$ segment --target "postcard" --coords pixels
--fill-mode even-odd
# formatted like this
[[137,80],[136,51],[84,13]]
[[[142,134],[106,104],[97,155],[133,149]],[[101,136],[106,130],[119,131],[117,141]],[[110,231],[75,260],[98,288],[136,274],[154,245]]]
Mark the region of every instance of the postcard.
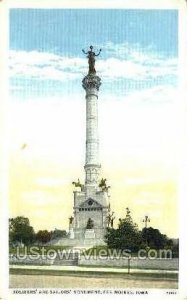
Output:
[[186,76],[187,22],[186,1],[134,1],[127,3],[105,1],[85,3],[77,2],[64,3],[59,1],[53,3],[49,1],[36,3],[34,0],[28,3],[7,1],[1,3],[1,13],[5,36],[2,37],[2,109],[1,119],[2,127],[1,167],[2,181],[2,223],[3,233],[1,245],[5,245],[2,250],[2,277],[0,298],[5,299],[70,299],[86,297],[137,299],[144,298],[153,299],[157,296],[163,299],[185,299],[185,261],[186,247],[184,218],[186,189],[186,98]]

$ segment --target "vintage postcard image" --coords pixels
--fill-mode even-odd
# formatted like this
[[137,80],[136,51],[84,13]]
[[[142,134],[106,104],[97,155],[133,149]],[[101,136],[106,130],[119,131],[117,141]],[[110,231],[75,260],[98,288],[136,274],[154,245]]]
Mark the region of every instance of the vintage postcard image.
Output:
[[56,294],[60,297],[79,297],[83,294],[89,295],[134,297],[149,296],[159,292],[164,297],[178,297],[179,253],[179,240],[178,157],[180,141],[177,102],[179,90],[179,10],[168,8],[86,8],[60,7],[61,8],[29,7],[9,7],[9,94],[10,126],[9,231],[9,286],[11,297],[25,296],[38,297],[43,294],[50,298]]

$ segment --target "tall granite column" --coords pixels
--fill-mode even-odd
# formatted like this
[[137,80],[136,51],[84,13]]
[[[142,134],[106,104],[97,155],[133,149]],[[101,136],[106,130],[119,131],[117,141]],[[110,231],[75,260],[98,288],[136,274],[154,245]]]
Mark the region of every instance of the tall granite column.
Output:
[[99,76],[96,75],[95,64],[95,56],[98,56],[100,52],[96,55],[92,50],[93,48],[91,45],[90,48],[91,50],[87,52],[88,56],[89,70],[87,76],[85,76],[82,82],[84,88],[86,92],[86,146],[85,171],[85,186],[97,186],[98,184],[99,172],[101,167],[99,163],[99,149],[98,126],[98,94],[99,88],[101,84],[101,80]]

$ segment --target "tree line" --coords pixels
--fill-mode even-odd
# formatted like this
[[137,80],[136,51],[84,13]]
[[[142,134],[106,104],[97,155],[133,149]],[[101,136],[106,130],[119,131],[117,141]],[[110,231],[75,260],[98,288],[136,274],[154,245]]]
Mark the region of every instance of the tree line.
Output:
[[[146,226],[141,230],[139,230],[138,226],[133,220],[129,209],[127,209],[125,218],[119,220],[117,228],[108,227],[105,237],[105,241],[108,247],[112,249],[130,250],[131,252],[136,253],[141,249],[168,249],[172,250],[173,257],[178,257],[179,251],[179,244],[166,236],[166,235],[161,233],[158,229],[151,227]],[[54,231],[42,230],[35,232],[28,218],[21,216],[17,216],[19,217],[9,219],[9,240],[10,246],[15,246],[21,244],[25,245],[40,244],[45,244],[55,239],[64,238],[68,237],[68,233],[64,230],[55,229]],[[90,223],[88,227],[92,227]]]
[[40,244],[45,244],[50,241],[54,239],[62,238],[67,237],[68,233],[64,230],[55,229],[54,231],[42,230],[35,232],[33,228],[30,224],[30,222],[28,218],[22,216],[18,216],[18,217],[9,219],[9,242],[10,246],[18,245],[21,244],[25,245]]
[[133,253],[137,253],[141,249],[150,250],[148,249],[153,249],[157,250],[162,249],[168,249],[172,250],[173,257],[178,257],[179,251],[179,244],[177,239],[174,243],[173,239],[168,238],[165,234],[163,234],[157,229],[150,227],[146,226],[140,231],[136,223],[134,223],[130,212],[128,208],[127,209],[126,215],[124,219],[119,219],[118,227],[116,229],[111,227],[107,227],[107,233],[105,237],[105,240],[109,248],[125,250],[129,250]]

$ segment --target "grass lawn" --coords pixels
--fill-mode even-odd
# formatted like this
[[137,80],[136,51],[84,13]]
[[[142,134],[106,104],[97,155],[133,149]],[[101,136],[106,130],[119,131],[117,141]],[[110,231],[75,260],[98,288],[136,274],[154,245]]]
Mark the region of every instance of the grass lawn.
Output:
[[[99,256],[107,256],[105,255],[109,256],[113,255],[116,256],[118,252],[119,256],[122,253],[126,254],[127,258],[129,255],[129,253],[119,249],[111,249],[107,247],[109,246],[105,245],[100,245],[102,246],[96,246],[88,249],[84,252],[88,255]],[[136,253],[131,253],[130,252],[131,256],[135,256],[138,254]]]
[[[84,252],[88,255],[99,256],[110,256],[114,255],[115,256],[120,255],[120,256],[122,255],[128,258],[129,256],[132,257],[138,257],[138,252],[128,252],[127,250],[113,249],[108,248],[108,246],[106,245],[102,245],[100,246],[96,246],[88,249]],[[166,258],[165,255],[164,251],[167,251],[167,249],[161,249],[159,250],[155,250],[157,253],[157,257],[160,257],[160,254],[162,258]],[[176,255],[172,255],[173,258],[178,258],[178,256]],[[147,254],[145,253],[147,256],[149,253],[148,251]],[[153,253],[154,255],[156,254],[154,253]]]

